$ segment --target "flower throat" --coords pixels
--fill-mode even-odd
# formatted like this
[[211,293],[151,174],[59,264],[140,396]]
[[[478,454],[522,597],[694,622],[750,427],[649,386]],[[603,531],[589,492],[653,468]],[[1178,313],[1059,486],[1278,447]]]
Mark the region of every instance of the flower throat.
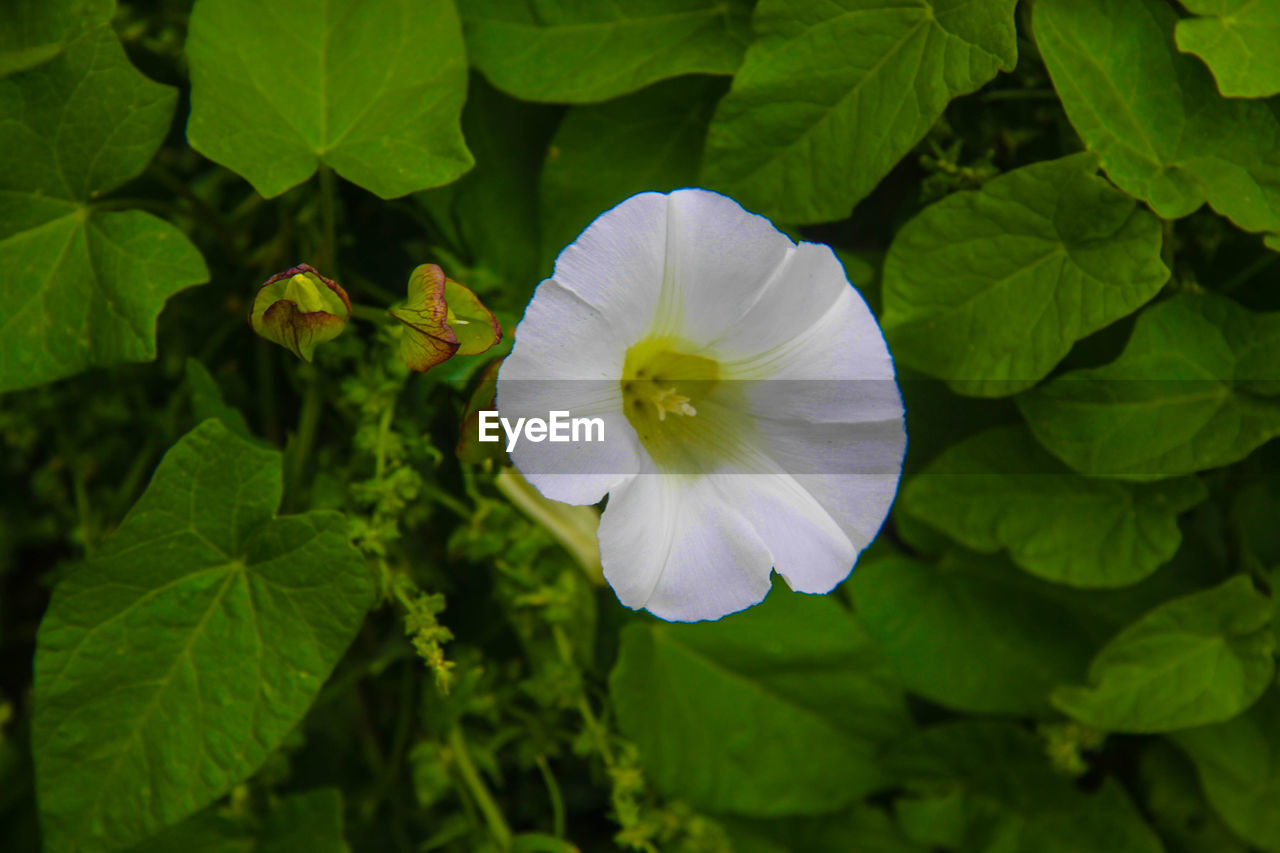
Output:
[[707,429],[716,407],[709,405],[709,395],[720,379],[720,363],[710,358],[688,352],[692,347],[676,338],[654,337],[640,341],[628,350],[622,371],[621,386],[624,413],[655,461],[665,468],[692,461],[686,457],[697,448],[705,449]]

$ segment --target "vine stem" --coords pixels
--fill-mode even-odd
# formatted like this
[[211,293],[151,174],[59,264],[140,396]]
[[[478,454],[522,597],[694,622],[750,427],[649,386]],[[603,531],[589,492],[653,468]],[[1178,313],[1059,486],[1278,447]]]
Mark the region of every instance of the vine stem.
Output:
[[1230,294],[1278,261],[1280,261],[1280,254],[1268,252],[1243,268],[1217,289],[1224,294]]
[[300,370],[305,383],[304,395],[290,468],[290,503],[296,506],[306,472],[306,466],[314,446],[323,403],[318,372],[312,365],[306,364]]
[[498,844],[499,849],[504,851],[511,850],[511,831],[502,812],[493,799],[471,760],[468,748],[460,726],[455,725],[450,732],[448,742],[457,766],[468,789],[475,799]]
[[566,829],[565,814],[563,799],[558,783],[544,755],[539,755],[534,759],[546,786],[553,814],[553,834],[559,838],[564,838]]
[[356,303],[352,303],[351,309],[352,311],[351,316],[356,319],[381,325],[389,323],[392,318],[388,315],[386,310],[373,306]]
[[[608,741],[607,733],[592,709],[585,691],[579,690],[576,698],[575,705],[587,729],[607,767],[612,769],[615,763],[613,753]],[[553,640],[562,661],[570,665],[574,664],[572,646],[562,627],[555,623],[552,627]]]

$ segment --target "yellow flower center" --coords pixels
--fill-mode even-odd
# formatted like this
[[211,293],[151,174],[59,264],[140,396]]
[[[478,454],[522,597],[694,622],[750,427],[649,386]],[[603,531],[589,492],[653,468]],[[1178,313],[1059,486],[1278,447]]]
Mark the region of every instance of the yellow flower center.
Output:
[[690,473],[706,470],[725,457],[731,444],[732,430],[744,427],[743,420],[724,405],[730,391],[723,382],[720,364],[683,340],[666,336],[646,338],[630,348],[625,358],[621,381],[624,413],[655,462],[668,471]]

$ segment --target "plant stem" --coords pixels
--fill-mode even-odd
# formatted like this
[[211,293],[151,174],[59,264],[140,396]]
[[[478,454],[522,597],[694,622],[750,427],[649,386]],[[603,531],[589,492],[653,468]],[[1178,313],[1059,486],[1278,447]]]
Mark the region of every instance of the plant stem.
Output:
[[566,830],[565,821],[565,813],[563,799],[558,783],[544,755],[537,755],[535,762],[542,776],[548,791],[549,798],[553,813],[553,835],[563,838]]
[[375,452],[375,480],[378,485],[382,484],[385,468],[385,456],[386,442],[394,416],[396,407],[396,400],[393,396],[389,401],[381,416],[379,421]]
[[292,454],[289,479],[289,501],[292,506],[297,506],[306,475],[306,466],[314,446],[323,402],[321,391],[319,374],[313,365],[304,363],[300,368],[299,372],[305,383],[304,397]]
[[275,390],[274,354],[273,349],[275,345],[258,336],[255,342],[256,382],[258,394],[258,410],[261,414],[261,433],[273,443],[279,443],[279,426],[277,400]]
[[548,501],[513,468],[503,468],[495,480],[498,490],[514,505],[529,518],[544,527],[575,559],[593,584],[602,585],[604,581],[597,538],[599,514],[591,507],[571,506]]
[[1280,260],[1280,254],[1272,252],[1267,252],[1238,272],[1218,288],[1218,292],[1224,294],[1230,294],[1276,262]]
[[[607,733],[590,706],[585,690],[578,690],[575,704],[583,721],[607,767],[611,768],[614,764],[612,750],[608,742]],[[554,641],[562,661],[570,665],[575,665],[571,644],[561,625],[552,625],[552,632]]]
[[462,502],[434,484],[424,483],[421,488],[422,495],[438,503],[462,519],[471,520],[473,513]]
[[389,323],[391,320],[385,309],[375,307],[358,303],[352,303],[352,317],[358,319],[368,322],[381,325]]
[[467,745],[460,726],[455,725],[450,732],[448,739],[456,764],[469,791],[475,799],[493,834],[500,850],[509,850],[511,845],[511,831],[503,815],[471,761]]

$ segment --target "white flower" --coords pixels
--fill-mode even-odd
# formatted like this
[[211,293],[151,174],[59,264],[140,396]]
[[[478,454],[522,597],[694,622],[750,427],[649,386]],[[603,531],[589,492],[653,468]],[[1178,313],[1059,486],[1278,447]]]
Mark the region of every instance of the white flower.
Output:
[[514,347],[499,372],[497,406],[503,417],[542,417],[555,410],[603,419],[605,441],[519,441],[511,453],[516,466],[544,496],[570,504],[592,504],[609,495],[598,533],[605,576],[622,603],[670,620],[714,619],[760,602],[770,590],[771,567],[796,591],[825,594],[844,579],[882,524],[897,488],[906,443],[901,399],[882,332],[829,246],[793,242],[764,218],[747,212],[727,197],[701,189],[635,195],[599,217],[558,256],[552,277],[540,283],[515,333]]

